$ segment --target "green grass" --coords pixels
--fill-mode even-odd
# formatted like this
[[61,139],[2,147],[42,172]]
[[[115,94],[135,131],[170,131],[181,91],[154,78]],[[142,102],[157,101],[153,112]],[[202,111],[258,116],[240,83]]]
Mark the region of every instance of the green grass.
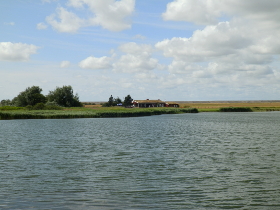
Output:
[[142,109],[134,108],[128,109],[120,107],[121,108],[114,108],[116,107],[97,109],[98,110],[87,108],[77,108],[69,108],[62,110],[22,110],[4,111],[0,111],[0,120],[13,119],[60,119],[83,118],[100,118],[123,117],[131,117],[146,116],[166,114],[192,113],[197,113],[198,111],[197,109],[193,109],[167,108],[158,108]]
[[7,106],[2,106],[1,108],[0,106],[0,111],[7,111],[16,110],[20,110],[25,109],[23,107],[19,107]]

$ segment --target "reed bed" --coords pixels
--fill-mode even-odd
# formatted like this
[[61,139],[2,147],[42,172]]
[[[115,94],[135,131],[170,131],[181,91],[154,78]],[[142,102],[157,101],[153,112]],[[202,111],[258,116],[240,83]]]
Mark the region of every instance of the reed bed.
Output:
[[198,110],[194,108],[190,109],[168,108],[162,108],[140,109],[127,109],[123,108],[115,109],[106,109],[96,110],[84,108],[71,108],[73,109],[57,110],[29,110],[31,111],[26,110],[6,111],[0,111],[0,120],[17,119],[60,119],[83,118],[103,118],[126,117],[131,117],[148,116],[166,114],[192,113],[198,113]]
[[252,112],[252,109],[249,107],[222,107],[224,108],[220,108],[219,111],[222,112]]

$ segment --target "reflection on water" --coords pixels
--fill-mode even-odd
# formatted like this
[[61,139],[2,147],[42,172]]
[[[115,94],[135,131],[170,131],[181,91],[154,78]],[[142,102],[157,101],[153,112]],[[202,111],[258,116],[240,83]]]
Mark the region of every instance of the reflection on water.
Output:
[[280,112],[271,113],[208,113],[154,116],[150,117],[102,119],[33,120],[0,121],[0,209],[232,209],[280,209],[280,132],[279,128],[280,120]]

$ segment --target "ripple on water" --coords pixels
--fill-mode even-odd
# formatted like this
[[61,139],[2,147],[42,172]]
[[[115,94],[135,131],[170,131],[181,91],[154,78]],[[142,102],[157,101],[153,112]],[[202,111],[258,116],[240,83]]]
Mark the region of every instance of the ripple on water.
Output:
[[278,127],[280,120],[280,112],[273,113],[210,113],[169,115],[135,118],[51,120],[26,120],[0,121],[0,189],[0,209],[140,209],[280,209],[280,183],[279,173],[280,169],[280,131]]

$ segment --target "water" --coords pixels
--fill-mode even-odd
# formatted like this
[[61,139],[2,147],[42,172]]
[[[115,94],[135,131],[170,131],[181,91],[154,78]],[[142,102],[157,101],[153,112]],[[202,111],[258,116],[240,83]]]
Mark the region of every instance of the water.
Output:
[[280,112],[268,113],[208,113],[154,116],[150,117],[103,119],[32,120],[22,120],[0,121],[0,209],[77,209],[81,210],[96,209],[106,210],[129,209],[239,209],[280,209]]

